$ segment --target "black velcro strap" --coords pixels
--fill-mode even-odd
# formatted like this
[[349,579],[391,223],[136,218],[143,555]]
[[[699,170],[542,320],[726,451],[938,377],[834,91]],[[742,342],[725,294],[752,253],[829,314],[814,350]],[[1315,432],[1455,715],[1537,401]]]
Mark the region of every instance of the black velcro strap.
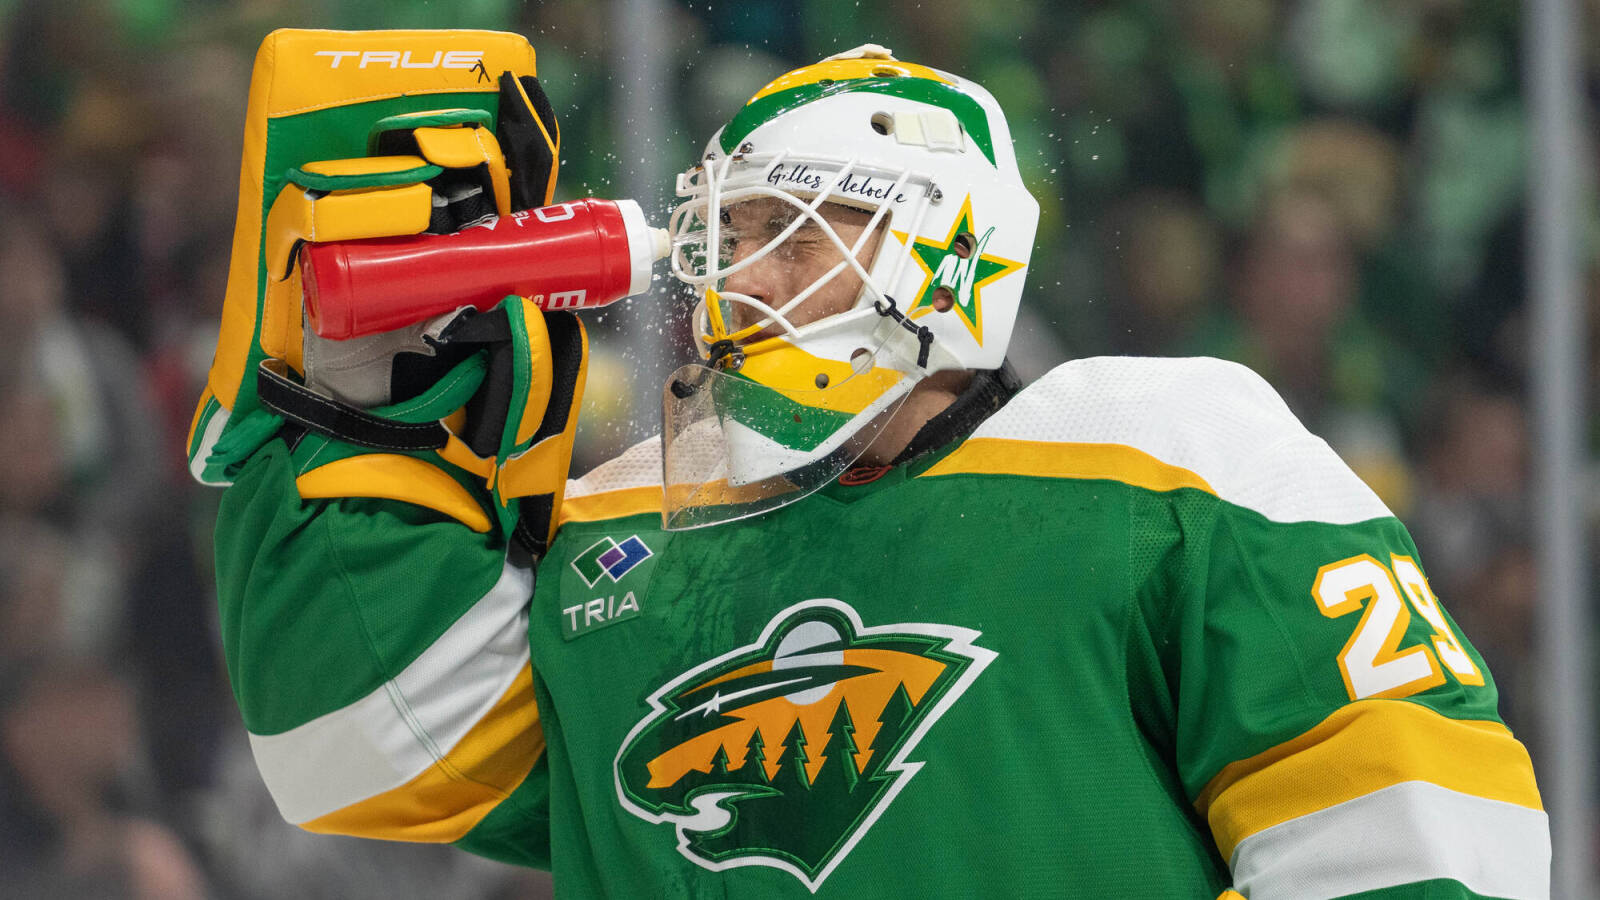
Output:
[[508,166],[512,208],[518,211],[543,206],[551,202],[552,171],[558,165],[559,131],[552,105],[534,76],[515,77],[511,72],[504,72],[499,79],[499,112],[496,134]]
[[417,451],[443,448],[449,435],[439,422],[406,423],[380,417],[314,392],[289,377],[287,364],[277,359],[262,360],[258,370],[257,389],[259,398],[264,406],[288,420],[322,435],[365,448],[396,451]]
[[510,341],[509,317],[505,309],[497,307],[488,311],[467,310],[447,324],[436,341],[441,344],[454,345],[466,344],[481,345]]
[[442,345],[483,347],[487,352],[488,370],[482,387],[467,404],[465,422],[460,431],[460,437],[473,452],[481,457],[492,457],[497,455],[509,413],[514,377],[514,362],[508,313],[502,306],[486,312],[466,311],[447,325],[436,342]]
[[521,497],[518,501],[518,520],[512,535],[537,559],[542,558],[549,547],[547,537],[554,508],[554,495],[546,493]]
[[569,312],[557,311],[544,313],[551,351],[553,372],[551,396],[548,401],[546,416],[532,437],[534,443],[566,430],[570,416],[576,413],[574,395],[577,388],[578,375],[584,362],[582,328],[575,315]]
[[487,371],[482,385],[465,406],[465,421],[459,434],[469,448],[480,457],[496,457],[500,451],[501,440],[508,420],[515,376],[514,347],[509,341],[487,345]]

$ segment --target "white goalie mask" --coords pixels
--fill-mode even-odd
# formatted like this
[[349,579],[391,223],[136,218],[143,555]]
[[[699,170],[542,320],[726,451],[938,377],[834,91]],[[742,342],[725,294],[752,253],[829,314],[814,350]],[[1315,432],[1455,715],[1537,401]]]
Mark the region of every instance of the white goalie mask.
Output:
[[988,91],[958,76],[894,59],[881,48],[870,45],[785,74],[759,91],[710,141],[700,164],[678,177],[677,193],[686,199],[672,214],[673,273],[701,295],[693,316],[693,334],[703,362],[683,367],[670,378],[664,396],[664,476],[667,528],[694,527],[751,515],[794,501],[839,476],[878,437],[917,382],[936,371],[999,368],[1013,329],[1038,217],[1038,205],[1021,181],[1004,116]]

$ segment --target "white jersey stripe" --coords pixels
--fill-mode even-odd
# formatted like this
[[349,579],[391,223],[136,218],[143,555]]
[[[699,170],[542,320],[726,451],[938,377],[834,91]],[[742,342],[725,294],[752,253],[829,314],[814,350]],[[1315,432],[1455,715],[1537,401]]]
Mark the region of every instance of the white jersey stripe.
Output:
[[1279,522],[1316,521],[1343,525],[1392,515],[1385,505],[1338,457],[1326,443],[1306,430],[1267,382],[1243,365],[1207,358],[1101,357],[1075,360],[1059,366],[1020,393],[976,430],[973,437],[1045,442],[1115,444],[1136,448],[1164,463],[1193,472],[1213,488],[1220,498]]
[[1240,842],[1230,862],[1236,889],[1252,900],[1329,898],[1434,879],[1453,879],[1475,893],[1504,898],[1545,898],[1549,896],[1550,848],[1547,816],[1539,810],[1464,794],[1426,782],[1400,783],[1260,831]]
[[298,825],[409,782],[450,750],[500,699],[529,661],[527,608],[532,590],[532,572],[507,563],[497,583],[438,639],[396,677],[354,703],[278,735],[249,735],[256,762],[284,818]]

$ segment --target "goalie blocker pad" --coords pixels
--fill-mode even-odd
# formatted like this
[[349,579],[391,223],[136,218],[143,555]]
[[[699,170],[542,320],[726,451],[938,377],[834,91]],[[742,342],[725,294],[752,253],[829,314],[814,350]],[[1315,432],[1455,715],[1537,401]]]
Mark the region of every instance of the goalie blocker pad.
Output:
[[[355,32],[284,29],[269,34],[257,52],[248,102],[235,231],[216,354],[190,429],[187,448],[191,473],[204,484],[230,484],[230,471],[276,431],[282,420],[263,407],[257,395],[257,372],[263,360],[278,357],[298,369],[300,336],[298,272],[270,271],[265,223],[296,169],[301,181],[318,173],[311,163],[372,155],[381,141],[405,154],[448,160],[462,142],[426,116],[471,111],[483,122],[497,122],[506,159],[491,161],[497,211],[543,204],[554,185],[560,140],[547,101],[537,87],[534,50],[520,34],[464,30],[410,30]],[[431,230],[442,225],[419,217],[414,230]],[[396,233],[391,220],[383,234]],[[441,126],[467,124],[441,120]]]

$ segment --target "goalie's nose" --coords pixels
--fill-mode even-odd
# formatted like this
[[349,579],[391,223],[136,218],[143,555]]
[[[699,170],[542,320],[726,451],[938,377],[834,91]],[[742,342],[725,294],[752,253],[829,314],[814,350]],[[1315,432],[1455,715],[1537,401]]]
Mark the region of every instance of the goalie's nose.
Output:
[[[769,253],[752,261],[724,281],[723,292],[755,300],[775,309],[781,307],[787,298],[780,298],[781,286],[785,277],[784,268],[773,253]],[[745,303],[735,302],[730,325],[735,330],[764,318],[759,310]]]

